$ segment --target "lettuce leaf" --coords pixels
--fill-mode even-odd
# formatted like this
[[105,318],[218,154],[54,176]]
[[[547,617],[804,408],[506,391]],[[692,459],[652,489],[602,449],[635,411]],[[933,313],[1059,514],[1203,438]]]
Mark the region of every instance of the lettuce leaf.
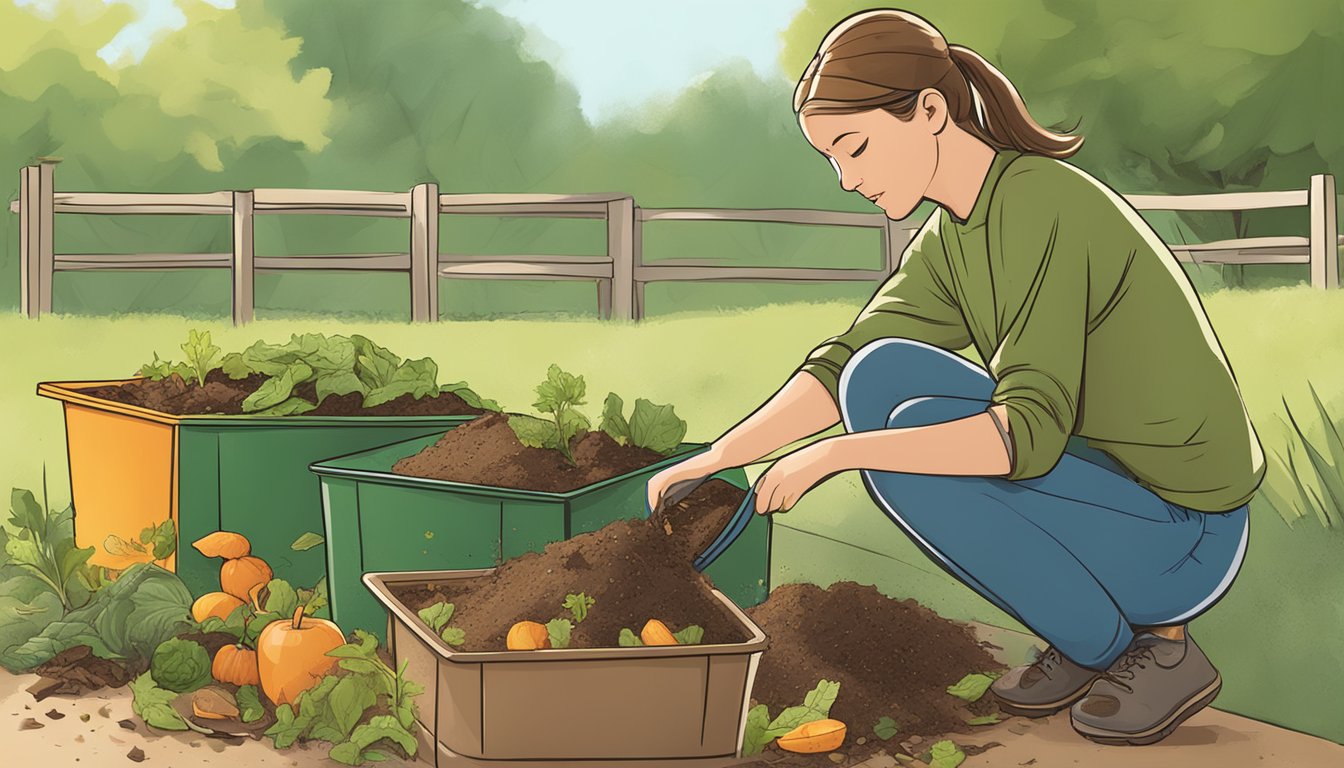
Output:
[[673,405],[656,405],[646,399],[640,398],[635,401],[635,407],[629,422],[631,441],[634,445],[665,454],[670,453],[680,445],[686,434],[687,426],[685,421],[677,417]]

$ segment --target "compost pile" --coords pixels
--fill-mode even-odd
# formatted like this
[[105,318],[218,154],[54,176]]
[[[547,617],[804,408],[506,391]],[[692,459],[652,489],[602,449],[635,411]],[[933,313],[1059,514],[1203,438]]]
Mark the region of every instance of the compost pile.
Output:
[[[176,415],[211,414],[244,414],[243,401],[258,390],[270,377],[256,372],[240,379],[232,379],[219,368],[206,374],[204,387],[185,380],[175,373],[161,379],[140,379],[123,384],[83,389],[83,393],[99,398]],[[428,396],[417,399],[408,394],[370,408],[363,408],[363,394],[329,395],[315,408],[304,415],[325,416],[353,416],[478,415],[486,411],[471,406],[455,393],[445,392],[435,396]],[[317,403],[316,382],[306,381],[294,387],[293,396]]]
[[587,431],[574,439],[571,448],[575,463],[571,465],[559,451],[523,445],[509,424],[509,414],[492,413],[447,432],[441,439],[417,454],[398,461],[393,468],[393,473],[464,483],[479,483],[483,477],[489,477],[491,486],[553,492],[566,492],[646,467],[667,458],[659,452],[629,444],[622,445],[601,430]]
[[[768,703],[772,714],[797,703],[822,679],[840,682],[840,693],[828,716],[846,723],[850,732],[842,748],[848,764],[879,751],[921,753],[922,737],[966,728],[967,719],[993,711],[988,696],[970,705],[946,691],[970,672],[992,672],[1000,667],[966,627],[947,621],[911,600],[890,600],[873,587],[842,581],[826,589],[805,583],[777,586],[766,602],[746,612],[770,637],[754,682],[752,703]],[[452,625],[466,631],[461,651],[503,650],[510,625],[522,619],[543,622],[558,615],[565,594],[583,592],[596,599],[585,620],[574,627],[570,647],[613,647],[623,626],[638,632],[645,619],[658,618],[675,631],[691,623],[704,627],[703,643],[743,642],[748,638],[709,594],[710,582],[690,564],[728,522],[746,492],[726,482],[713,479],[666,512],[666,529],[660,521],[624,520],[505,562],[492,577],[457,582],[417,583],[391,587],[396,597],[414,611],[445,601],[455,603]],[[771,746],[761,755],[763,765],[787,766],[836,765],[827,755],[795,755]],[[896,736],[884,741],[874,736],[873,725],[884,715],[897,723]]]
[[38,702],[52,695],[79,695],[104,688],[118,688],[127,684],[144,669],[132,669],[115,660],[94,656],[89,645],[78,645],[62,651],[32,671],[41,678],[27,689]]

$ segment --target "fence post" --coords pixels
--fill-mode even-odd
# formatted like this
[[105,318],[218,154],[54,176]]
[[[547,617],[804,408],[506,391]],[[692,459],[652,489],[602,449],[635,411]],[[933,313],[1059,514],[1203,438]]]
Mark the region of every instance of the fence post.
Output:
[[[632,255],[633,268],[637,270],[643,265],[643,250],[642,237],[644,225],[642,211],[639,206],[635,206],[633,220]],[[632,275],[633,290],[632,305],[632,315],[634,320],[642,320],[645,316],[645,282],[634,280]]]
[[252,321],[254,316],[254,190],[233,191],[232,214],[232,310],[234,325],[243,325]]
[[52,311],[52,283],[54,275],[54,170],[57,160],[43,160],[37,165],[27,166],[20,170],[20,237],[21,263],[21,299],[26,315],[35,319]]
[[1336,185],[1334,176],[1329,174],[1319,174],[1311,176],[1309,191],[1310,225],[1309,233],[1311,282],[1314,288],[1332,289],[1339,287],[1338,263],[1338,228],[1336,214]]
[[436,322],[439,318],[438,284],[439,228],[439,187],[435,181],[416,185],[411,191],[410,250],[411,312],[413,322]]
[[613,261],[611,316],[619,319],[634,320],[633,240],[635,224],[634,219],[634,202],[632,197],[627,196],[607,203],[608,241],[607,254]]

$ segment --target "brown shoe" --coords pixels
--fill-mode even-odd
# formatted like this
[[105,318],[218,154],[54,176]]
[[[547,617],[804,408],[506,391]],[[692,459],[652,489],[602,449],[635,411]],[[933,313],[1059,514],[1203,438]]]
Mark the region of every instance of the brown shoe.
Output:
[[1187,719],[1213,701],[1221,689],[1221,676],[1187,633],[1183,640],[1171,640],[1147,633],[1137,636],[1129,648],[1071,710],[1071,725],[1082,735],[1099,743],[1114,745],[1146,745],[1162,740]]
[[1007,713],[1028,717],[1043,717],[1065,709],[1084,695],[1101,673],[1072,663],[1051,645],[1034,663],[1012,669],[994,682],[989,688],[999,701],[1000,708]]

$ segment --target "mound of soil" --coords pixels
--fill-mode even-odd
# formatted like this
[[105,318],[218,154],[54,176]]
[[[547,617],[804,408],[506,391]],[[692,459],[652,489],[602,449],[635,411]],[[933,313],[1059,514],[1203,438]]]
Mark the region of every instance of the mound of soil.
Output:
[[[841,682],[840,692],[829,716],[849,726],[843,752],[854,760],[883,749],[899,752],[901,740],[964,729],[966,719],[995,711],[988,695],[972,705],[947,693],[945,689],[972,672],[990,672],[1002,669],[966,626],[950,622],[912,600],[894,600],[883,595],[873,586],[839,581],[824,590],[814,584],[786,584],[775,587],[767,601],[746,611],[770,639],[770,647],[763,655],[753,688],[753,699],[769,705],[772,718],[785,706],[800,704],[821,678]],[[883,715],[897,722],[898,734],[885,743],[874,735],[872,728]],[[771,761],[770,765],[815,765],[817,756],[794,756],[770,747],[784,762]]]
[[79,695],[106,687],[117,688],[127,684],[144,669],[130,668],[115,660],[105,659],[94,656],[90,647],[86,645],[78,645],[63,651],[33,671],[42,678],[27,689],[38,702],[52,695]]
[[464,651],[502,651],[511,625],[524,619],[541,622],[572,616],[561,606],[567,594],[582,592],[596,601],[584,621],[574,625],[570,648],[616,647],[622,627],[639,633],[647,619],[658,618],[674,632],[693,624],[705,629],[702,643],[740,643],[750,638],[710,592],[711,583],[691,567],[692,558],[722,529],[745,493],[725,481],[713,480],[702,486],[667,515],[674,535],[669,536],[664,528],[642,519],[617,521],[597,531],[549,544],[542,550],[505,561],[490,578],[411,584],[392,588],[395,596],[414,611],[445,600],[456,607],[450,625],[465,631]]
[[399,474],[457,482],[550,492],[566,492],[642,468],[666,458],[662,453],[632,445],[621,445],[603,431],[590,431],[576,438],[570,446],[576,464],[572,465],[557,450],[529,447],[522,444],[508,423],[508,414],[492,413],[446,432],[440,440],[419,453],[396,462],[392,471]]
[[[204,387],[184,380],[176,374],[157,381],[146,378],[120,385],[97,387],[81,390],[90,396],[177,415],[224,414],[243,414],[242,403],[269,378],[262,374],[253,374],[243,379],[232,380],[221,370],[217,369],[207,374]],[[313,410],[303,415],[344,416],[475,415],[486,412],[468,405],[453,392],[417,399],[407,394],[371,408],[364,408],[362,394],[352,393],[347,395],[329,395]],[[292,395],[316,403],[316,383],[307,382],[295,388]]]

